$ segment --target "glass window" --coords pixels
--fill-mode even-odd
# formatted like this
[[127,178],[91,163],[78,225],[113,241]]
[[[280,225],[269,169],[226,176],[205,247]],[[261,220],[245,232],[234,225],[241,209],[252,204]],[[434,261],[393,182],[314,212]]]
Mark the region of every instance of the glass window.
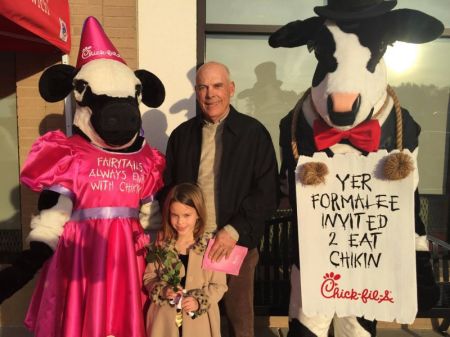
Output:
[[419,189],[422,194],[445,194],[448,172],[447,164],[449,137],[449,121],[448,117],[449,111],[450,69],[447,60],[450,50],[450,41],[446,39],[439,39],[432,42],[420,45],[401,43],[395,43],[393,47],[388,50],[385,56],[388,72],[388,82],[395,90],[402,106],[409,110],[412,115],[422,128],[420,138],[419,157],[418,161],[420,176]]
[[206,3],[206,23],[227,24],[247,24],[270,25],[283,25],[287,22],[307,18],[315,15],[313,11],[313,7],[323,5],[327,2],[323,0],[292,0],[280,2],[279,0],[231,0],[227,1],[219,0],[208,0]]
[[[248,0],[244,1],[236,0],[223,1],[219,0],[208,0],[206,3],[206,23],[233,24],[283,25],[289,21],[302,20],[316,15],[312,9],[316,6],[321,6],[326,4],[327,0],[315,0],[295,1],[291,0],[280,4],[278,0]],[[420,10],[441,20],[446,27],[450,27],[450,9],[448,0],[434,0],[430,1],[416,0],[398,0],[397,6],[393,9],[410,8]]]
[[0,231],[0,262],[4,262],[10,254],[21,250],[22,246],[20,214],[19,173],[18,151],[16,97],[15,55],[11,53],[0,52],[0,71],[2,75],[2,84],[0,87],[0,141],[0,187]]
[[397,6],[393,9],[408,8],[414,9],[422,11],[427,14],[435,17],[443,23],[445,27],[450,27],[450,4],[449,0],[434,0],[430,1],[416,0],[397,0]]

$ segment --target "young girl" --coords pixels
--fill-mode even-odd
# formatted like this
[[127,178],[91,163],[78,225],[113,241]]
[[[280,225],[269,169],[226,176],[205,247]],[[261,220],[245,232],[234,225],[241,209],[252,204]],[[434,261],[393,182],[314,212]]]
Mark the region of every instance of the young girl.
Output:
[[[148,291],[152,300],[147,317],[147,332],[150,337],[162,336],[167,337],[220,337],[220,317],[218,303],[227,289],[225,273],[206,271],[201,268],[203,255],[210,235],[204,233],[206,212],[203,196],[200,188],[192,184],[184,183],[173,187],[167,195],[163,210],[163,227],[155,246],[149,250],[149,261],[144,276],[144,284]],[[181,297],[181,308],[177,309],[177,305],[172,303],[177,302]]]

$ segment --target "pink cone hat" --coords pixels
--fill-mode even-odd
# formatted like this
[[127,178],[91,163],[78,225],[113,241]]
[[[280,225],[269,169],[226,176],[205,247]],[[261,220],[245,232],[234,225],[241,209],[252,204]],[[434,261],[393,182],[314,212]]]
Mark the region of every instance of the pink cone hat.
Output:
[[120,55],[118,51],[113,45],[107,36],[98,20],[94,17],[90,16],[85,20],[82,31],[78,58],[76,68],[79,69],[88,62],[98,59],[109,59],[118,61],[127,64]]

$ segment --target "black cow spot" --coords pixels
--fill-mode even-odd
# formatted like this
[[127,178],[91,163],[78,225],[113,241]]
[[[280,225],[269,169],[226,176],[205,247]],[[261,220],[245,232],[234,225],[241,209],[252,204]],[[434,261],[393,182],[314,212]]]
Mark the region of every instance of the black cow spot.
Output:
[[338,63],[334,55],[336,48],[336,44],[332,35],[330,31],[324,25],[318,33],[314,44],[310,47],[314,49],[315,56],[318,61],[318,64],[314,74],[312,83],[313,87],[318,86],[323,80],[327,74],[336,71]]

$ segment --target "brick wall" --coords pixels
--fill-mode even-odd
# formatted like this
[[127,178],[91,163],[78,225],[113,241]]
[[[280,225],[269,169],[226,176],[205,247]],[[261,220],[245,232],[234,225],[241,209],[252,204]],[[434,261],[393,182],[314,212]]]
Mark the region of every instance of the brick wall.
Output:
[[75,64],[78,54],[79,44],[82,27],[85,18],[90,15],[95,16],[101,23],[106,33],[127,63],[132,69],[136,69],[137,65],[137,27],[136,16],[137,7],[136,0],[70,0],[72,35],[72,48],[70,56],[71,64]]

